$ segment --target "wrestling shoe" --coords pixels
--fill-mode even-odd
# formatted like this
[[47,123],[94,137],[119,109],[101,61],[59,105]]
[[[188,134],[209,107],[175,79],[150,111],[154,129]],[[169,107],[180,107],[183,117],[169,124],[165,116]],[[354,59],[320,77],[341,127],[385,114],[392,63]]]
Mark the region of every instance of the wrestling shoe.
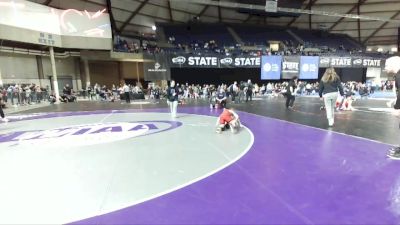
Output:
[[387,156],[392,159],[396,160],[400,160],[400,147],[395,147],[397,148],[393,148],[389,150]]
[[400,147],[392,147],[394,148],[390,148],[388,152],[390,153],[399,152],[400,152]]

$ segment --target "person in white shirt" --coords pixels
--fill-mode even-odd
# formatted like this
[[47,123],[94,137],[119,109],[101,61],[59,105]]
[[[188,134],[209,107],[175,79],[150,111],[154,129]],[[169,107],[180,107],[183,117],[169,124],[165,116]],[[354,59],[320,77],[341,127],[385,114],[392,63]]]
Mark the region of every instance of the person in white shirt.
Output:
[[130,90],[129,86],[125,83],[122,89],[123,89],[124,95],[126,102],[126,103],[130,103]]

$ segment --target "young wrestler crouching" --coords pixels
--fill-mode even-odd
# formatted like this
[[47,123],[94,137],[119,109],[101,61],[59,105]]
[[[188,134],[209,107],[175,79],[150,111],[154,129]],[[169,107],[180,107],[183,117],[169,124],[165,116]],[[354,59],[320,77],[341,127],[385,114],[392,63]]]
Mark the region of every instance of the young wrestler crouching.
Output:
[[228,108],[224,108],[223,112],[220,115],[217,120],[216,126],[217,126],[216,132],[219,133],[227,129],[230,129],[232,133],[237,133],[241,126],[240,120],[238,114],[233,111],[235,110]]

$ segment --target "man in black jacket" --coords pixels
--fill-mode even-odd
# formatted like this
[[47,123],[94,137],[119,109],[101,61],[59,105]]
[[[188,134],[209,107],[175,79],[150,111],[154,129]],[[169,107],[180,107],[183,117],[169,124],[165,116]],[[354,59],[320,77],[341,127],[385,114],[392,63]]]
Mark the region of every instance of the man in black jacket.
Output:
[[[400,108],[400,57],[396,56],[388,59],[387,59],[385,67],[386,72],[390,74],[395,74],[394,77],[395,83],[394,87],[396,88],[397,99],[394,106],[394,109],[399,110]],[[400,147],[395,147],[391,149],[390,149],[387,155],[389,157],[393,159],[400,160]],[[400,129],[400,125],[399,123],[399,127]]]
[[247,103],[250,97],[250,101],[252,101],[253,87],[253,83],[252,85],[250,78],[247,83],[246,90],[246,101]]
[[8,121],[7,117],[6,119],[4,113],[2,107],[3,109],[3,99],[2,101],[3,97],[1,93],[0,94],[0,116],[2,121],[4,122],[8,122]]
[[298,78],[299,77],[295,76],[289,81],[287,88],[286,86],[286,103],[285,105],[287,109],[292,109],[294,104],[295,98],[296,93],[295,93],[297,85]]

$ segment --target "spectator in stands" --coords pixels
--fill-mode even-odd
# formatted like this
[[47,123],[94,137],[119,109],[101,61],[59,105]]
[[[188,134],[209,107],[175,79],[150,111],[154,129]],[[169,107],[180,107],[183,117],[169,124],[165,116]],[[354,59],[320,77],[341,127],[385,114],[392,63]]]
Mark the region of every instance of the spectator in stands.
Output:
[[268,83],[266,89],[266,93],[268,94],[272,94],[274,89],[273,85],[270,83]]
[[211,90],[210,98],[209,101],[210,105],[210,109],[214,109],[216,105],[216,96],[217,94],[215,90]]
[[306,93],[306,95],[311,95],[312,91],[312,85],[309,83],[307,83],[305,87]]
[[241,81],[239,87],[238,99],[238,103],[240,103],[244,100],[245,96],[245,92],[246,84],[245,82]]
[[50,104],[54,104],[56,101],[56,96],[54,92],[52,92],[49,96],[48,100]]
[[100,90],[100,85],[96,83],[94,87],[94,93],[96,97],[96,100],[99,100]]
[[38,85],[35,87],[36,91],[37,98],[36,101],[37,103],[41,103],[42,99],[43,99],[42,90],[40,86]]
[[2,87],[0,87],[0,95],[2,96],[3,104],[5,105],[6,102],[7,104],[7,89]]
[[117,89],[115,84],[113,84],[112,87],[111,92],[112,90],[113,99],[116,100],[118,95],[118,89]]
[[14,96],[15,98],[14,91],[14,87],[13,85],[9,85],[7,89],[7,91],[8,99],[11,100],[11,104],[14,105]]
[[334,113],[336,101],[338,97],[338,90],[343,97],[344,94],[341,82],[339,77],[336,73],[334,69],[335,68],[327,68],[321,80],[319,87],[319,95],[321,99],[323,98],[325,106],[328,122],[331,128],[334,124]]
[[89,84],[86,89],[89,100],[93,100],[93,91],[91,86]]

